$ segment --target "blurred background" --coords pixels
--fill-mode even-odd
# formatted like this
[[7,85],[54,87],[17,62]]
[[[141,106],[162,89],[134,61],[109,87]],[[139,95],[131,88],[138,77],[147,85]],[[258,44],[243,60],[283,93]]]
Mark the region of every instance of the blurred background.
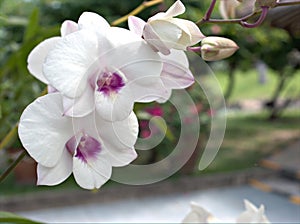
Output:
[[[245,29],[235,24],[225,25],[205,24],[200,27],[202,32],[208,36],[223,36],[233,40],[241,47],[233,56],[227,59],[209,64],[220,84],[226,101],[227,111],[227,126],[224,141],[214,161],[203,172],[197,169],[200,158],[210,133],[211,115],[218,112],[211,110],[201,87],[196,84],[187,90],[197,107],[197,111],[201,124],[201,130],[196,150],[186,165],[167,181],[175,182],[185,177],[182,189],[191,190],[183,186],[195,183],[195,189],[203,183],[202,178],[217,175],[220,180],[230,174],[247,175],[254,170],[271,171],[271,176],[280,171],[276,175],[294,186],[292,192],[281,192],[289,200],[294,196],[294,203],[299,204],[299,186],[300,170],[298,165],[289,167],[289,159],[298,159],[300,134],[300,45],[298,20],[293,19],[300,11],[299,6],[290,6],[269,15],[263,26],[253,29]],[[45,86],[28,73],[26,60],[29,53],[38,43],[47,38],[59,35],[60,24],[67,19],[77,21],[83,11],[92,11],[98,13],[111,22],[128,13],[142,3],[142,0],[118,1],[87,0],[83,1],[67,0],[0,0],[0,139],[4,138],[11,128],[17,123],[22,112],[26,106],[42,93]],[[41,192],[54,195],[63,192],[81,191],[71,176],[65,183],[55,187],[35,187],[36,175],[35,170],[36,164],[29,157],[25,157],[12,174],[0,184],[0,210],[22,210],[18,202],[8,203],[14,198]],[[139,157],[133,164],[149,164],[161,160],[171,153],[180,135],[180,119],[173,105],[168,102],[164,104],[155,103],[144,105],[139,103],[135,108],[136,113],[143,115],[140,120],[140,138],[150,137],[149,119],[158,115],[164,119],[168,128],[164,140],[152,150],[138,151]],[[183,0],[187,10],[181,17],[194,21],[201,19],[211,1]],[[17,137],[10,142],[9,146],[0,152],[0,172],[2,173],[23,149]],[[165,10],[175,1],[165,0],[163,4],[148,8],[138,15],[145,20],[159,11]],[[268,183],[263,183],[251,174],[251,178],[239,179],[241,184],[249,184],[258,187]],[[138,191],[135,187],[129,188],[112,181],[104,186],[106,192],[117,187],[125,188],[129,191]],[[275,156],[288,151],[289,155],[284,158],[274,159]],[[221,18],[216,7],[213,14],[213,18]],[[222,186],[227,183],[215,183],[214,187]],[[127,28],[126,22],[119,25]],[[231,183],[239,184],[236,181],[227,181]],[[101,194],[101,189],[97,194]]]

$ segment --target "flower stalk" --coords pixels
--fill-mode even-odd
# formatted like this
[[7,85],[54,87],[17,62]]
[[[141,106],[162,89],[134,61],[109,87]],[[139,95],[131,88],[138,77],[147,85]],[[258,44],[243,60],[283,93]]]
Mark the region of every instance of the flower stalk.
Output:
[[0,179],[0,183],[10,174],[22,159],[26,156],[27,152],[24,150],[12,164],[2,173],[4,174],[1,174]]
[[261,14],[259,18],[256,22],[252,23],[250,23],[243,21],[240,22],[243,27],[248,28],[254,28],[260,26],[265,19],[268,13],[269,7],[265,6],[263,6],[261,7],[262,11]]
[[216,0],[212,0],[210,5],[203,19],[201,20],[205,21],[209,20],[214,9],[216,2]]
[[9,132],[0,143],[0,150],[4,149],[12,140],[16,136],[17,132],[18,123],[16,124],[15,124],[11,130]]
[[138,14],[147,8],[161,3],[165,0],[151,0],[149,1],[145,1],[140,5],[132,11],[126,15],[116,20],[111,23],[112,26],[115,26],[123,22],[127,21],[127,20],[129,16],[133,16]]
[[[262,24],[262,23],[266,17],[269,7],[265,6],[262,6],[260,11],[258,10],[255,11],[244,17],[235,19],[214,19],[210,18],[213,10],[215,6],[215,0],[212,0],[211,4],[209,8],[204,17],[197,22],[195,23],[199,26],[205,24],[203,23],[223,24],[238,24],[246,28],[253,28],[257,27]],[[300,5],[300,1],[296,1],[282,2],[278,1],[271,7],[274,8],[284,6]],[[247,21],[255,17],[258,13],[262,13],[261,14],[259,18],[256,22],[252,23],[248,23]]]

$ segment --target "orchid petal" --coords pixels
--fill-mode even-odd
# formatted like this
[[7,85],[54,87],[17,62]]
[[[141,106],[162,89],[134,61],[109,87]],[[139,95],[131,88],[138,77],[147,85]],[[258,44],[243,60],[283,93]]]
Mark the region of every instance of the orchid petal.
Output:
[[185,7],[183,3],[179,0],[177,0],[165,13],[165,18],[178,16],[179,15],[184,13],[185,11]]
[[132,111],[129,116],[123,120],[119,121],[109,122],[111,121],[106,121],[96,116],[96,122],[98,129],[98,133],[100,137],[104,143],[109,142],[111,146],[114,146],[112,148],[108,148],[109,151],[111,149],[116,151],[125,148],[133,148],[134,145],[137,139],[138,131],[138,123],[136,115]]
[[69,138],[71,137],[73,132],[70,126],[70,120],[66,117],[63,116],[63,109],[61,95],[58,93],[52,93],[38,98],[26,108],[21,116],[18,132],[21,141],[24,147],[33,158],[39,163],[44,166],[49,167],[55,166],[60,159],[66,143]]
[[72,164],[72,157],[68,152],[66,149],[63,152],[61,157],[56,166],[50,168],[48,167],[43,166],[40,164],[38,164],[37,169],[38,180],[37,185],[46,185],[51,186],[59,184],[66,180],[71,174],[73,165]]
[[[135,148],[124,148],[121,150],[116,151],[112,150],[109,150],[109,155],[107,158],[110,162],[113,167],[121,167],[125,166],[129,164],[136,159],[138,155],[134,149]],[[111,145],[107,143],[106,147],[111,147]]]
[[46,84],[48,84],[48,80],[44,77],[43,70],[42,66],[44,62],[46,57],[49,52],[61,38],[62,37],[53,37],[48,39],[47,39],[42,42],[35,47],[30,53],[27,60],[28,64],[28,69],[31,74],[42,82]]
[[77,184],[83,188],[88,189],[97,189],[101,187],[104,183],[108,181],[111,176],[112,171],[112,167],[110,163],[106,160],[102,158],[100,153],[98,157],[94,161],[89,161],[86,163],[79,159],[75,157],[73,157],[73,174]]
[[63,37],[71,33],[78,31],[79,27],[78,28],[78,24],[73,21],[69,20],[67,20],[63,22],[61,26],[60,33],[61,31],[61,36]]
[[[83,117],[72,117],[72,122],[73,128],[77,134],[78,133],[83,132],[91,137],[95,139],[102,144],[102,141],[100,137],[99,136],[97,128],[96,119],[97,116],[96,112],[93,112],[88,115]],[[79,134],[78,138],[82,137],[80,135],[82,134]],[[101,129],[102,131],[102,127],[98,127]]]
[[122,120],[129,116],[130,113],[133,109],[134,99],[131,93],[131,90],[125,87],[124,87],[116,94],[112,96],[107,96],[103,93],[95,92],[95,96],[96,110],[100,117],[101,116],[104,120],[111,121]]
[[83,12],[79,18],[78,23],[80,29],[91,29],[97,32],[105,32],[110,26],[108,22],[101,16],[95,13],[91,12]]
[[[111,27],[108,31],[107,29],[106,37],[114,47],[120,47],[123,45],[134,43],[136,42],[137,44],[136,48],[137,47],[141,45],[140,43],[143,43],[145,46],[144,40],[140,37],[134,33],[126,29],[118,27]],[[128,55],[125,56],[129,56],[129,53]],[[120,38],[121,37],[123,38]],[[123,56],[124,58],[124,55]]]
[[208,220],[211,215],[207,210],[201,207],[201,206],[194,202],[191,202],[191,210],[182,221],[182,223],[208,223]]
[[131,114],[125,119],[121,121],[112,122],[108,122],[96,117],[96,121],[99,135],[103,142],[110,156],[110,159],[112,166],[122,166],[127,165],[135,159],[137,155],[133,147],[137,139],[138,131],[138,123],[136,115],[132,111]]
[[64,114],[71,117],[82,117],[87,115],[92,112],[95,108],[94,94],[94,90],[88,85],[86,89],[80,97],[78,98],[71,99],[66,97],[63,97]]
[[[159,55],[152,50],[145,42],[144,40],[133,33],[125,29],[115,27],[111,28],[107,35],[107,37],[115,47],[103,55],[102,54],[101,59],[106,60],[107,66],[115,70],[120,70],[128,81],[134,80],[141,77],[150,76],[159,76],[162,66]],[[118,37],[122,36],[122,38]]]
[[[166,98],[168,95],[167,91],[160,77],[152,76],[154,77],[148,76],[150,77],[142,77],[131,82],[127,84],[127,88],[131,89],[131,95],[135,102],[139,102],[146,103],[152,102],[160,98]],[[149,84],[146,83],[148,82]]]
[[194,45],[201,41],[205,36],[200,30],[198,26],[193,22],[188,20],[175,18],[173,18],[168,21],[174,24],[175,25],[176,25],[186,33],[189,37],[189,42],[188,40],[189,46],[190,46]]
[[173,17],[177,16],[184,13],[185,11],[185,7],[181,1],[177,1],[165,12],[160,12],[149,18],[148,21],[149,22],[156,20],[158,20],[163,19],[161,20],[169,19]]
[[48,94],[58,92],[55,88],[50,85],[49,86],[48,84],[47,89]]
[[172,50],[170,55],[164,56],[166,55],[161,55],[161,56],[163,63],[163,70],[161,74],[161,78],[166,88],[171,89],[182,89],[188,87],[194,83],[194,79],[193,75],[190,70],[188,60],[184,52],[182,51],[176,50]]
[[156,102],[161,103],[166,103],[168,99],[170,99],[172,93],[172,89],[167,89],[166,87],[166,90],[165,95],[155,100]]
[[147,23],[144,28],[143,36],[146,41],[150,44],[153,49],[153,50],[158,51],[166,55],[170,54],[170,50],[169,49],[165,44],[155,32],[151,26],[151,25]]
[[259,209],[257,207],[247,200],[244,200],[245,208],[246,210],[240,214],[236,220],[237,223],[270,223],[267,217],[265,216],[264,211],[264,207],[262,204]]
[[138,122],[136,117],[133,111],[128,118],[128,115],[124,120],[115,122],[107,121],[102,118],[96,113],[80,118],[73,118],[73,126],[75,130],[82,130],[90,136],[97,140],[106,152],[101,154],[101,158],[107,159],[114,166],[123,166],[128,164],[134,160],[138,156],[133,148],[136,141],[138,133]]
[[[159,37],[163,42],[169,49],[173,48],[174,45],[176,45],[181,36],[183,31],[176,25],[168,21],[164,20],[155,20],[150,23],[150,25],[153,30]],[[143,37],[145,37],[148,42],[150,38],[146,38],[146,36]],[[147,26],[146,24],[145,28],[145,30]]]
[[129,16],[128,21],[128,26],[130,30],[131,31],[135,33],[136,34],[141,37],[143,34],[144,27],[146,24],[147,23],[143,20],[135,16]]
[[98,37],[93,33],[86,30],[80,30],[82,31],[75,32],[68,35],[63,38],[57,43],[55,48],[50,51],[47,57],[43,67],[44,75],[51,85],[64,95],[71,98],[77,97],[83,94],[86,88],[88,82],[89,74],[92,72],[93,68],[92,66],[95,61],[97,55],[98,41]]

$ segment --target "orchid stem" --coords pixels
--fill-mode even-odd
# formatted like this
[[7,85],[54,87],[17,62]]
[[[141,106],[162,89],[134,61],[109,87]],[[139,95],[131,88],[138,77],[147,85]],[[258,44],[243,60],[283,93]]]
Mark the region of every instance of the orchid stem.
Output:
[[216,2],[216,0],[212,0],[212,1],[203,19],[204,20],[206,21],[209,20],[214,9]]
[[4,172],[0,177],[0,183],[9,175],[18,164],[25,156],[27,154],[25,150],[18,156],[18,157]]
[[196,52],[201,52],[201,46],[198,46],[194,47],[187,47],[187,49],[188,51],[198,53]]
[[[204,17],[195,23],[199,26],[205,23],[222,24],[239,24],[244,27],[247,28],[254,28],[259,26],[265,19],[267,15],[269,9],[270,8],[266,6],[262,6],[261,9],[262,9],[261,14],[259,18],[256,22],[253,23],[249,23],[246,21],[256,16],[259,12],[257,11],[253,12],[250,14],[244,17],[236,19],[211,19],[211,14],[216,2],[212,0],[211,4],[206,13]],[[274,7],[289,6],[296,5],[300,5],[300,1],[296,1],[282,2],[277,1]]]
[[147,8],[161,3],[165,0],[152,0],[150,1],[145,1],[140,5],[132,11],[126,15],[116,20],[111,23],[112,26],[115,26],[123,22],[127,21],[127,20],[129,16],[133,16],[138,14]]
[[0,150],[4,149],[12,140],[16,135],[17,133],[18,122],[17,124],[15,124],[11,130],[9,132],[4,138],[1,142],[0,145]]
[[262,23],[265,19],[268,13],[269,7],[265,6],[261,7],[262,11],[260,16],[258,20],[254,23],[250,23],[243,21],[240,22],[240,24],[244,27],[249,28],[253,28],[257,27],[262,24]]

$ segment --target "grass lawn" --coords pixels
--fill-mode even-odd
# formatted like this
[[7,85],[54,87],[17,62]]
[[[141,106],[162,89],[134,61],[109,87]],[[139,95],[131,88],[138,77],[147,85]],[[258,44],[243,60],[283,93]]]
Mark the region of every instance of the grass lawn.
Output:
[[[256,70],[251,70],[244,72],[237,70],[235,74],[235,83],[234,88],[232,94],[228,100],[228,103],[234,103],[241,100],[246,99],[259,99],[263,100],[270,99],[274,91],[278,81],[278,77],[272,70],[268,70],[267,75],[267,82],[264,84],[260,84],[258,81],[258,75]],[[300,70],[294,75],[293,79],[290,79],[286,87],[282,93],[281,97],[285,97],[300,98]],[[225,92],[228,85],[228,75],[225,73],[216,71],[215,73],[220,83],[223,92]]]
[[287,111],[282,117],[277,120],[272,121],[266,120],[266,114],[264,113],[247,115],[241,115],[228,118],[225,137],[222,145],[216,157],[207,169],[200,172],[208,173],[229,171],[243,169],[258,166],[260,160],[275,152],[283,149],[300,137],[300,111]]

